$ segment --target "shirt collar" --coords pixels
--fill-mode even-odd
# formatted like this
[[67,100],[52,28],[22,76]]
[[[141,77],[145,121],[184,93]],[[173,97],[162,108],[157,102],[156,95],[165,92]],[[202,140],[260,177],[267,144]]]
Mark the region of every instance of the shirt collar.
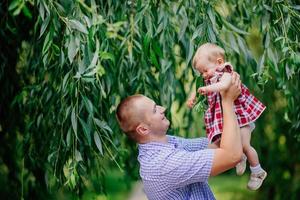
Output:
[[139,150],[149,150],[162,149],[167,148],[167,149],[176,147],[176,145],[175,138],[171,136],[167,135],[168,141],[168,143],[156,142],[150,142],[143,144],[138,144]]

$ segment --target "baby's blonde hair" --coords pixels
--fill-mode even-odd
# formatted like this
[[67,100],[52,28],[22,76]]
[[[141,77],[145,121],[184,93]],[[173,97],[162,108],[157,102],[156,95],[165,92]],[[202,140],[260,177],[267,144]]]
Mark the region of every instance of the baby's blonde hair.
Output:
[[202,44],[197,50],[193,58],[192,63],[192,67],[195,68],[200,57],[201,58],[203,56],[208,56],[208,60],[213,60],[219,57],[221,57],[224,61],[225,57],[225,50],[219,46],[215,44],[211,43],[204,43],[206,44]]

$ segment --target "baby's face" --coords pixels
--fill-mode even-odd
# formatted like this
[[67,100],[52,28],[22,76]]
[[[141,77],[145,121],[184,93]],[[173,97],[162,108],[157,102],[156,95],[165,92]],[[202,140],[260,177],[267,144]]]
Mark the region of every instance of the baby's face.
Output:
[[210,61],[206,58],[201,58],[200,60],[199,58],[195,67],[196,70],[202,75],[204,79],[208,79],[212,77],[214,74],[216,70],[218,65],[217,62],[214,62]]

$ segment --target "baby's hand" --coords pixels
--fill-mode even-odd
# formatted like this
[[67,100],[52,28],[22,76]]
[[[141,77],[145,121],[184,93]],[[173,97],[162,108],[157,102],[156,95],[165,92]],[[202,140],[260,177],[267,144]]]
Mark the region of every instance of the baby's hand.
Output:
[[198,89],[198,93],[202,94],[203,95],[207,94],[207,92],[208,92],[206,87],[201,87],[199,88]]
[[196,93],[194,92],[192,92],[191,96],[189,98],[186,103],[187,105],[190,109],[193,108],[194,104],[195,106],[196,100]]

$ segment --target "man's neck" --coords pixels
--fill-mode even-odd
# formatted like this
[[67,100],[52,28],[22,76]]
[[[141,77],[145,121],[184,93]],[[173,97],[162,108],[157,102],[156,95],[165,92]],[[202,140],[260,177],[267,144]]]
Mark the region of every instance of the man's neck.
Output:
[[153,142],[164,143],[168,143],[168,139],[166,135],[156,136],[157,135],[154,135],[150,136],[150,137],[143,140],[138,143],[143,144]]

